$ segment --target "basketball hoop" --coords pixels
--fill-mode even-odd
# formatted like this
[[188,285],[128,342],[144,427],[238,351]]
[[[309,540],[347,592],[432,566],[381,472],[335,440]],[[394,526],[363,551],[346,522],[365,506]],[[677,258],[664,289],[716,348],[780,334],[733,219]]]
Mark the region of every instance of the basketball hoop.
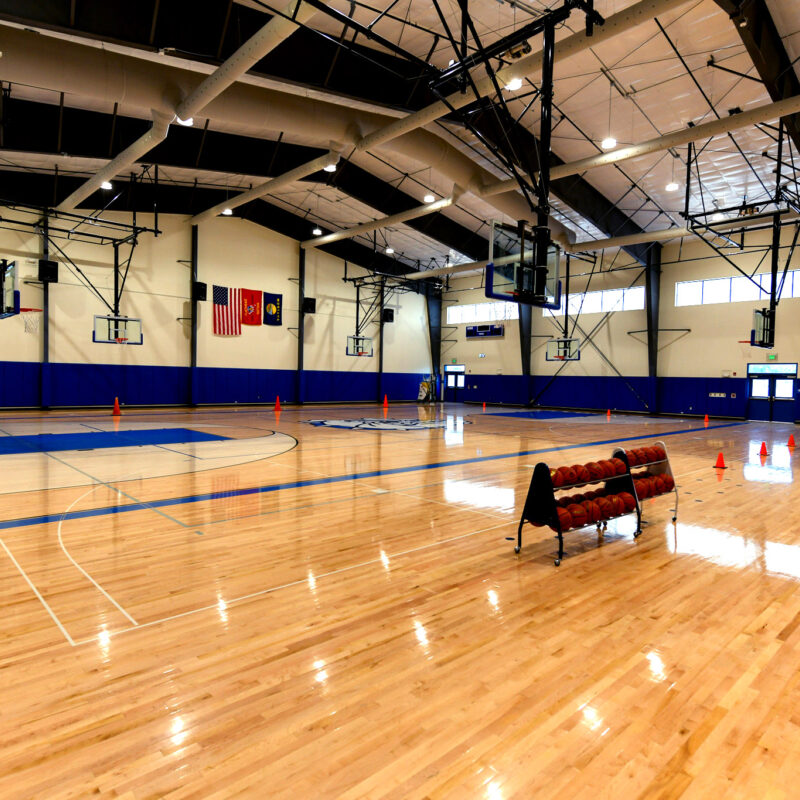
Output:
[[117,344],[124,344],[128,342],[128,338],[121,337],[117,337],[115,340]]
[[29,334],[38,333],[40,329],[41,316],[40,316],[42,309],[32,308],[20,308],[20,316],[22,317],[24,325],[24,331]]

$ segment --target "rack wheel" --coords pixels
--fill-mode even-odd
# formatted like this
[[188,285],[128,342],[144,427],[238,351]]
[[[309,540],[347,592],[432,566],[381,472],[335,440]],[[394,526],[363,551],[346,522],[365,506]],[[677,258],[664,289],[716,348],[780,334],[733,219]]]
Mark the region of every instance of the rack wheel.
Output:
[[674,522],[677,520],[677,516],[673,516],[672,519],[673,523]]
[[554,564],[556,567],[560,566],[561,562],[561,560],[557,558],[557,559],[554,560]]
[[634,538],[636,539],[640,536],[642,532],[641,530],[638,530],[634,532]]
[[519,554],[520,552],[520,548],[519,546],[515,546],[514,549],[515,554]]

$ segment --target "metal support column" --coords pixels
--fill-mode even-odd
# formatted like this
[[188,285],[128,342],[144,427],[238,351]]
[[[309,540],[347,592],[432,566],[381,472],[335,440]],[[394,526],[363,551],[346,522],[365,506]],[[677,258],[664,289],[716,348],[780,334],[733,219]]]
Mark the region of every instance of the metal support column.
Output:
[[298,265],[298,319],[297,342],[297,363],[295,392],[296,402],[302,404],[304,400],[304,324],[305,314],[303,309],[305,296],[306,250],[300,246]]
[[382,278],[380,283],[379,292],[379,342],[378,365],[377,388],[377,399],[379,403],[382,402],[384,394],[384,383],[383,379],[384,365],[384,322],[385,284],[385,278]]
[[519,330],[521,365],[521,372],[523,379],[523,395],[520,402],[527,404],[530,400],[531,396],[531,384],[530,380],[531,370],[532,315],[532,306],[520,303],[518,307],[519,309]]
[[435,399],[440,400],[441,360],[442,323],[442,293],[426,286],[426,301],[431,357],[431,372],[435,385]]
[[658,343],[660,300],[661,256],[661,245],[654,244],[649,248],[645,276],[645,299],[647,330],[649,393],[648,399],[651,412],[657,414],[660,410],[657,381],[658,373]]
[[[40,373],[40,407],[44,409],[49,408],[50,404],[49,329],[49,308],[50,302],[49,281],[44,281],[42,287],[43,294],[42,309],[42,359]],[[41,251],[43,260],[49,260],[50,249],[49,244],[49,222],[46,210],[42,218],[41,229],[42,246]]]
[[190,406],[196,406],[198,399],[197,376],[197,363],[198,303],[195,288],[198,277],[198,225],[191,225],[191,247],[190,264],[191,268],[190,289],[190,303],[191,307],[190,322],[191,326],[190,351],[189,400]]

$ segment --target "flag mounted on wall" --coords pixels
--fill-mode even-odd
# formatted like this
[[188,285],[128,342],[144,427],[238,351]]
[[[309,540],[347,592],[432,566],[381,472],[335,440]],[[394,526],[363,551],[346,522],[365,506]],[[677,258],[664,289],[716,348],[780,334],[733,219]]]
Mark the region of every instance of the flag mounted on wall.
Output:
[[241,289],[242,305],[242,324],[251,325],[261,325],[262,311],[262,292],[258,290]]
[[264,317],[263,321],[265,325],[274,325],[278,326],[282,325],[282,295],[264,292],[263,298],[264,306]]
[[235,336],[241,334],[241,289],[229,289],[228,287],[213,285],[213,333],[217,335]]

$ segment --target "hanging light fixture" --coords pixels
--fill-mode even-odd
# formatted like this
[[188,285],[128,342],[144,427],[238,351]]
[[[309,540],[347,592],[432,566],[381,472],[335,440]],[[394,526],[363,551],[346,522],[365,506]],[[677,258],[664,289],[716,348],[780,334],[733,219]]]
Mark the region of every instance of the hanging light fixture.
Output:
[[434,195],[430,193],[427,193],[423,198],[423,202],[427,204],[433,203],[436,199]]
[[227,216],[231,216],[233,212],[231,208],[225,208],[221,213],[221,215]]
[[322,234],[322,230],[318,227],[320,226],[315,226],[312,231],[312,235],[317,236],[323,235]]
[[394,253],[394,249],[390,246],[387,246],[385,249],[385,253],[390,255]]
[[516,91],[522,88],[523,83],[522,79],[518,77],[514,77],[507,83],[505,88],[510,91]]
[[109,181],[103,181],[101,184],[100,188],[107,191],[112,189],[113,187],[112,183]]
[[675,161],[677,158],[677,154],[672,152],[672,149],[667,151],[672,157],[672,172],[670,181],[666,184],[665,189],[666,191],[671,192],[678,190],[679,186],[675,179]]
[[608,115],[608,132],[606,137],[601,142],[601,148],[604,150],[609,150],[614,149],[617,145],[617,141],[611,134],[612,84],[609,78],[609,92]]

